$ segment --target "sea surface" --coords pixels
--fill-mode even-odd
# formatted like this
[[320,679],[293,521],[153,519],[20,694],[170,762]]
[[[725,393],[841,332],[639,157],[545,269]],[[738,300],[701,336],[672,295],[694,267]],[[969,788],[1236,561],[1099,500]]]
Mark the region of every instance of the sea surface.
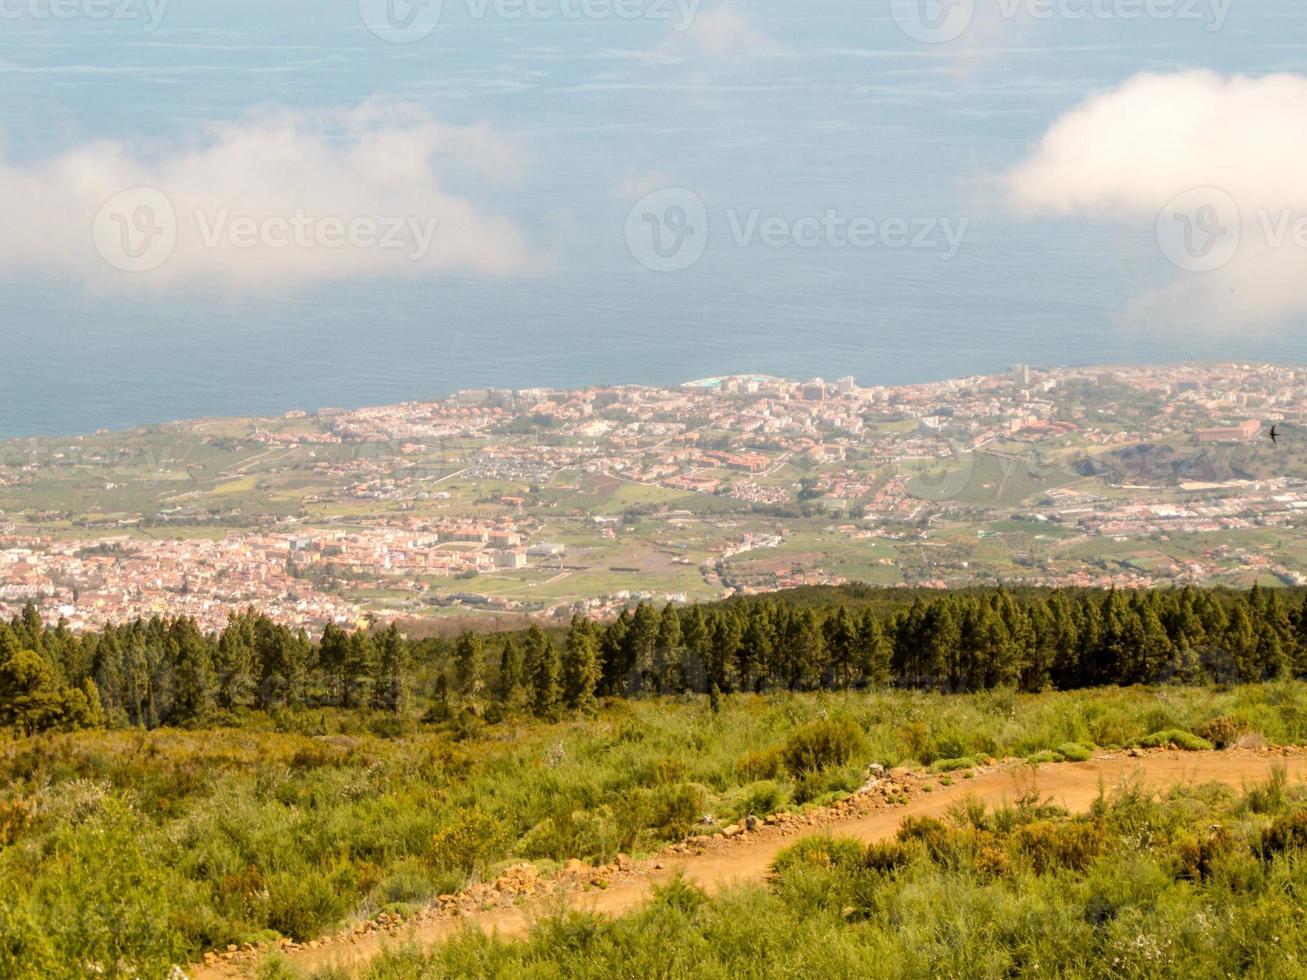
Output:
[[[541,260],[538,267],[500,277],[445,275],[323,283],[290,289],[102,287],[37,262],[0,267],[0,437],[79,432],[206,415],[241,415],[424,399],[466,387],[658,383],[747,371],[796,377],[854,375],[862,385],[903,383],[1002,370],[1015,363],[1171,362],[1193,358],[1307,362],[1307,333],[1291,322],[1261,331],[1188,330],[1180,323],[1143,324],[1125,315],[1135,297],[1173,281],[1177,271],[1159,257],[1152,226],[1018,215],[1003,205],[999,183],[1063,112],[1141,71],[1307,72],[1307,7],[1298,0],[1235,0],[1218,31],[1194,23],[1110,20],[1035,22],[959,53],[905,38],[880,2],[703,4],[732,12],[692,41],[663,22],[508,20],[447,0],[440,28],[418,44],[385,44],[363,28],[355,1],[174,0],[155,31],[130,22],[25,18],[0,22],[0,180],[101,140],[122,141],[141,154],[205,139],[206,129],[268,104],[310,112],[398,98],[449,124],[484,124],[519,147],[523,174],[509,185],[481,185],[464,173],[447,178],[487,213],[509,217]],[[755,211],[791,220],[832,210],[847,216],[969,219],[965,240],[954,259],[915,249],[772,248],[735,242],[725,214]],[[623,239],[627,213],[642,193],[665,185],[694,189],[712,220],[706,255],[687,271],[653,272],[633,259]]]

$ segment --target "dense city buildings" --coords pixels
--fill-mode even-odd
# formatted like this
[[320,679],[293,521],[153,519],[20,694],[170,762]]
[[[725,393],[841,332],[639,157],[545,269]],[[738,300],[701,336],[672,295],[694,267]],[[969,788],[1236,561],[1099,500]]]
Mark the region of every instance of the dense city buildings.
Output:
[[[950,586],[997,581],[1052,586],[1149,586],[1194,582],[1301,582],[1307,457],[1295,434],[1307,396],[1307,370],[1228,364],[1045,370],[1022,365],[1003,375],[894,387],[860,388],[853,379],[797,381],[754,375],[706,379],[675,388],[599,387],[575,391],[480,389],[433,401],[351,410],[295,411],[275,419],[200,420],[82,438],[25,440],[0,445],[0,616],[35,601],[46,619],[76,626],[182,612],[215,629],[233,609],[251,604],[286,623],[310,626],[474,611],[566,617],[579,608],[602,616],[640,598],[679,601],[853,579],[887,585]],[[1275,422],[1285,435],[1276,446],[1264,435]]]

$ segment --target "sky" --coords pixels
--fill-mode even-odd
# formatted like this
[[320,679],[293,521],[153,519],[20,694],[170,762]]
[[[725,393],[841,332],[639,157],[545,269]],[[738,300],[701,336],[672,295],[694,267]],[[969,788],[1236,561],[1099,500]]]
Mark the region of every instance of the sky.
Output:
[[1296,0],[831,0],[817,4],[699,0],[205,0],[0,0],[0,437],[79,432],[212,414],[247,414],[427,398],[465,387],[660,383],[734,372],[857,378],[863,384],[904,383],[1001,370],[1009,365],[1216,359],[1302,361],[1307,349],[1300,327],[1307,309],[1307,10]]

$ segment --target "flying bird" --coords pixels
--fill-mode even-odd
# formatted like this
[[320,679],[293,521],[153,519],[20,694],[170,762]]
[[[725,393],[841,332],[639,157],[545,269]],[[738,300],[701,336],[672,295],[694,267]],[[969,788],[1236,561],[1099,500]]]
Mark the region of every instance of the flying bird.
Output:
[[1278,425],[1273,425],[1269,432],[1269,436],[1274,444],[1278,445],[1278,440],[1279,436],[1278,429]]

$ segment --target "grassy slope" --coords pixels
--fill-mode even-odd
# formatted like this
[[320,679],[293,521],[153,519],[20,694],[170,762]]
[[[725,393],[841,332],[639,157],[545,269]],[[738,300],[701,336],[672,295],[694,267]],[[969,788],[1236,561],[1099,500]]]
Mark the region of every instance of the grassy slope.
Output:
[[[548,862],[645,850],[685,834],[704,811],[726,818],[830,798],[859,786],[866,763],[930,762],[974,754],[1023,756],[1070,743],[1122,744],[1157,731],[1198,729],[1217,716],[1231,716],[1275,743],[1307,742],[1307,684],[1282,684],[1234,690],[1109,690],[1025,697],[1005,692],[953,697],[898,693],[727,698],[717,715],[701,700],[615,704],[597,719],[493,728],[461,743],[444,731],[414,730],[389,739],[370,734],[357,716],[309,714],[279,719],[283,731],[229,730],[213,732],[95,733],[8,742],[1,758],[0,930],[20,957],[57,976],[77,962],[106,962],[124,955],[143,977],[207,948],[280,934],[309,938],[352,918],[427,901],[516,856]],[[848,758],[816,773],[795,772],[782,751],[800,728],[825,717],[857,726]]]

